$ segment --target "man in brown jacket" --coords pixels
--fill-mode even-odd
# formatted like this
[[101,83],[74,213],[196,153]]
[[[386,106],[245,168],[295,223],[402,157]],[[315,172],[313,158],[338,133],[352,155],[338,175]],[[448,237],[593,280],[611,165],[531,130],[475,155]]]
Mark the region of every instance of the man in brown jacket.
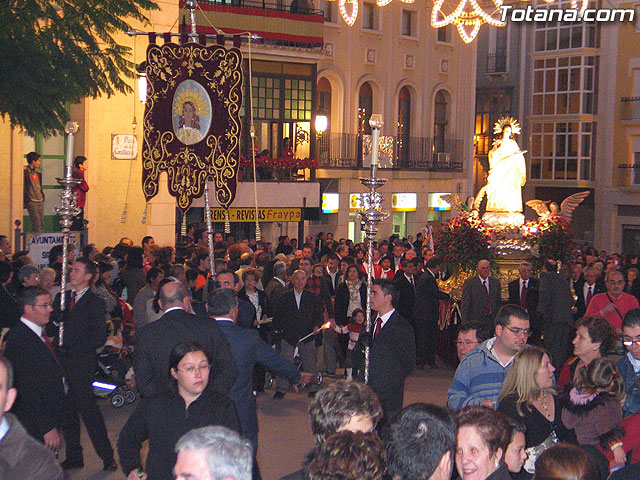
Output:
[[40,479],[63,480],[63,473],[52,452],[43,445],[28,435],[16,417],[8,412],[11,408],[18,392],[12,387],[13,379],[13,371],[9,361],[0,355],[0,479]]

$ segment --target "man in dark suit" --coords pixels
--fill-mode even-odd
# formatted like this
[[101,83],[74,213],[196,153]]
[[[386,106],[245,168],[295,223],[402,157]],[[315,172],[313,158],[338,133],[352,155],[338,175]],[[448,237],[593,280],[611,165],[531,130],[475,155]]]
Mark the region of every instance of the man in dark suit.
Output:
[[417,365],[422,368],[427,364],[435,368],[435,349],[438,331],[438,324],[440,313],[440,300],[450,300],[450,295],[440,290],[437,283],[442,263],[442,259],[436,256],[431,258],[426,264],[425,271],[421,276],[416,287],[416,294],[413,312],[415,339],[416,338]]
[[[253,388],[252,376],[255,365],[259,364],[284,377],[293,384],[300,382],[300,375],[293,365],[263,341],[256,330],[242,328],[236,324],[238,313],[238,304],[235,292],[227,289],[217,289],[209,298],[207,307],[210,317],[214,318],[230,344],[234,360],[239,373],[238,377],[228,394],[235,404],[241,426],[241,432],[244,437],[251,441],[255,453],[258,447],[258,422],[256,410],[256,401],[252,392]],[[254,469],[254,478],[260,478],[259,474],[255,475]]]
[[14,381],[19,393],[12,411],[30,435],[52,450],[57,451],[61,445],[61,428],[63,424],[64,389],[62,369],[52,345],[44,330],[45,325],[49,322],[52,310],[51,297],[47,291],[39,287],[28,287],[21,292],[19,300],[23,313],[19,321],[8,333],[4,354],[11,362],[14,368],[15,377]]
[[73,263],[69,275],[69,283],[73,289],[66,292],[65,312],[60,312],[60,294],[57,295],[54,303],[55,317],[63,321],[64,335],[60,338],[61,327],[57,332],[60,358],[68,385],[68,393],[65,399],[65,423],[63,431],[66,447],[66,458],[62,465],[63,469],[83,468],[84,464],[80,439],[80,416],[81,416],[96,452],[103,461],[105,470],[114,471],[117,467],[114,461],[113,450],[108,438],[103,417],[98,407],[93,393],[92,384],[96,366],[96,350],[104,345],[107,335],[105,302],[90,289],[90,284],[97,271],[96,263],[87,259],[80,258]]
[[416,273],[418,269],[419,259],[408,260],[403,258],[401,262],[402,268],[395,275],[392,280],[396,286],[398,293],[398,304],[396,309],[402,317],[410,321],[413,317],[414,303],[416,295],[416,290],[419,277]]
[[340,259],[335,253],[332,253],[327,256],[326,274],[327,276],[327,281],[329,288],[330,293],[332,297],[335,297],[339,279],[340,275],[339,265]]
[[[282,295],[277,305],[273,322],[273,329],[282,333],[281,352],[283,357],[293,363],[295,349],[297,345],[302,362],[303,371],[311,374],[314,379],[317,373],[316,350],[314,335],[300,343],[301,338],[318,331],[323,322],[323,307],[319,297],[305,288],[307,283],[307,274],[302,270],[296,270],[292,276],[293,289],[289,290]],[[285,378],[278,376],[274,398],[279,399],[283,398],[289,384]],[[309,396],[313,396],[319,385],[313,383],[310,388]]]
[[143,327],[137,334],[137,346],[134,361],[134,367],[138,388],[143,396],[150,396],[164,391],[168,386],[168,369],[170,352],[177,343],[188,341],[194,341],[204,346],[212,359],[208,387],[219,393],[228,394],[238,375],[229,344],[217,324],[209,319],[188,313],[190,306],[190,298],[186,287],[176,282],[169,282],[160,289],[159,304],[165,312],[162,318]]
[[396,311],[394,307],[398,299],[397,291],[393,282],[385,279],[374,280],[371,290],[371,308],[377,312],[377,317],[372,326],[372,332],[362,332],[354,351],[354,365],[358,365],[362,381],[364,372],[364,347],[370,343],[369,370],[368,384],[378,396],[382,405],[385,417],[388,421],[403,407],[404,381],[415,368],[415,342],[413,330],[409,322],[400,316]]
[[265,288],[265,293],[267,296],[267,317],[273,317],[275,312],[274,311],[281,297],[287,290],[287,272],[286,274],[287,267],[286,263],[282,261],[277,261],[273,267],[273,277],[269,282]]
[[0,330],[7,327],[11,327],[17,323],[20,317],[20,310],[16,301],[12,294],[5,288],[11,283],[12,277],[12,269],[10,263],[3,261],[0,264]]
[[490,276],[491,267],[488,260],[481,260],[477,266],[478,276],[471,277],[465,281],[463,288],[461,304],[462,322],[481,321],[488,325],[492,325],[496,315],[502,304],[501,297],[501,286],[499,280]]
[[529,340],[529,344],[541,345],[542,323],[538,315],[537,309],[539,300],[539,286],[538,279],[531,277],[532,269],[531,263],[527,262],[522,262],[519,267],[519,274],[520,278],[509,282],[508,287],[509,298],[508,303],[517,305],[526,310],[529,315],[532,334]]
[[572,312],[573,298],[567,280],[556,272],[556,262],[548,259],[544,261],[543,271],[540,276],[539,289],[539,301],[538,310],[543,320],[544,346],[550,352],[554,367],[559,371],[562,367],[566,359],[568,342],[573,326],[573,319]]
[[575,306],[577,311],[575,313],[574,317],[578,319],[584,316],[591,298],[597,294],[607,292],[606,284],[599,278],[599,273],[594,267],[588,267],[584,273],[584,280],[581,282],[576,282],[574,289],[576,297],[577,297]]

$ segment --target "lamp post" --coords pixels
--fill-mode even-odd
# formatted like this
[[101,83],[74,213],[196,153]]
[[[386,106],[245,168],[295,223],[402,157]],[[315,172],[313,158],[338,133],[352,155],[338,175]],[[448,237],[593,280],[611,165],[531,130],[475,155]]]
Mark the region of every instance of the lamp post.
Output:
[[[381,114],[372,114],[369,123],[372,130],[372,149],[370,173],[370,177],[361,177],[360,181],[369,191],[360,195],[360,204],[356,216],[365,223],[365,232],[368,251],[366,325],[366,331],[371,332],[371,292],[373,277],[373,245],[378,229],[378,224],[388,218],[389,213],[382,211],[383,195],[377,192],[378,188],[386,184],[387,178],[377,178],[380,127],[384,126]],[[366,345],[365,350],[364,380],[368,384],[369,374],[369,365],[370,347]]]
[[[60,218],[63,236],[62,264],[61,281],[60,311],[64,313],[65,309],[66,280],[68,269],[68,253],[69,233],[74,217],[80,213],[80,209],[76,205],[77,196],[73,194],[73,188],[80,184],[81,180],[73,178],[72,174],[73,170],[73,153],[74,137],[79,129],[78,124],[70,121],[65,124],[65,131],[67,138],[65,162],[65,177],[55,179],[64,188],[60,195],[61,202],[59,206],[55,206],[54,211]],[[59,330],[58,343],[61,348],[64,344],[64,321],[61,317],[59,320]]]

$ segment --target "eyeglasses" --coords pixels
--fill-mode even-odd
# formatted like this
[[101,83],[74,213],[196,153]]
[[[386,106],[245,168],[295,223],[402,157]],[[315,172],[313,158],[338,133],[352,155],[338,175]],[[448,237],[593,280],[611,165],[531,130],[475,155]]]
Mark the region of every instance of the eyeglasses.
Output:
[[468,340],[464,341],[460,340],[456,340],[455,343],[457,345],[476,345],[480,342],[476,341],[472,341]]
[[200,372],[201,371],[208,371],[210,368],[210,364],[206,363],[208,364],[204,364],[197,366],[190,366],[183,370],[177,369],[175,370],[191,375],[195,374],[196,371]]
[[527,337],[531,336],[532,332],[530,329],[513,328],[505,325],[503,325],[503,327],[513,333],[514,335]]
[[635,343],[635,345],[640,346],[640,339],[632,340],[634,339],[628,338],[624,338],[622,344],[627,347],[632,347]]
[[42,304],[35,304],[32,306],[37,307],[46,307],[44,308],[52,307],[52,303],[50,302]]

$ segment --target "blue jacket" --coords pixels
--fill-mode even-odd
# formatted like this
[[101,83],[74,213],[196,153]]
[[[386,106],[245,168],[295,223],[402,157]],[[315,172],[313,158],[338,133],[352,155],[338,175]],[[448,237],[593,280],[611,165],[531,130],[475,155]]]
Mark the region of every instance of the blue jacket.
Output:
[[290,383],[298,383],[300,379],[300,374],[291,363],[270,347],[260,338],[257,330],[243,328],[230,321],[218,320],[218,324],[229,343],[239,375],[228,394],[235,404],[238,414],[242,435],[254,443],[254,448],[257,448],[258,423],[256,409],[256,401],[253,395],[253,370],[256,362],[279,375],[284,376]]
[[449,408],[456,410],[469,405],[480,405],[484,400],[489,399],[497,405],[498,396],[511,363],[504,368],[489,350],[488,344],[495,342],[495,337],[486,341],[467,354],[457,369],[451,386],[447,395],[447,401]]
[[640,411],[640,386],[637,384],[640,379],[640,372],[636,373],[633,366],[628,358],[628,354],[621,357],[617,362],[618,373],[622,376],[625,384],[625,389],[626,397],[623,406],[623,416],[626,417],[634,414]]

